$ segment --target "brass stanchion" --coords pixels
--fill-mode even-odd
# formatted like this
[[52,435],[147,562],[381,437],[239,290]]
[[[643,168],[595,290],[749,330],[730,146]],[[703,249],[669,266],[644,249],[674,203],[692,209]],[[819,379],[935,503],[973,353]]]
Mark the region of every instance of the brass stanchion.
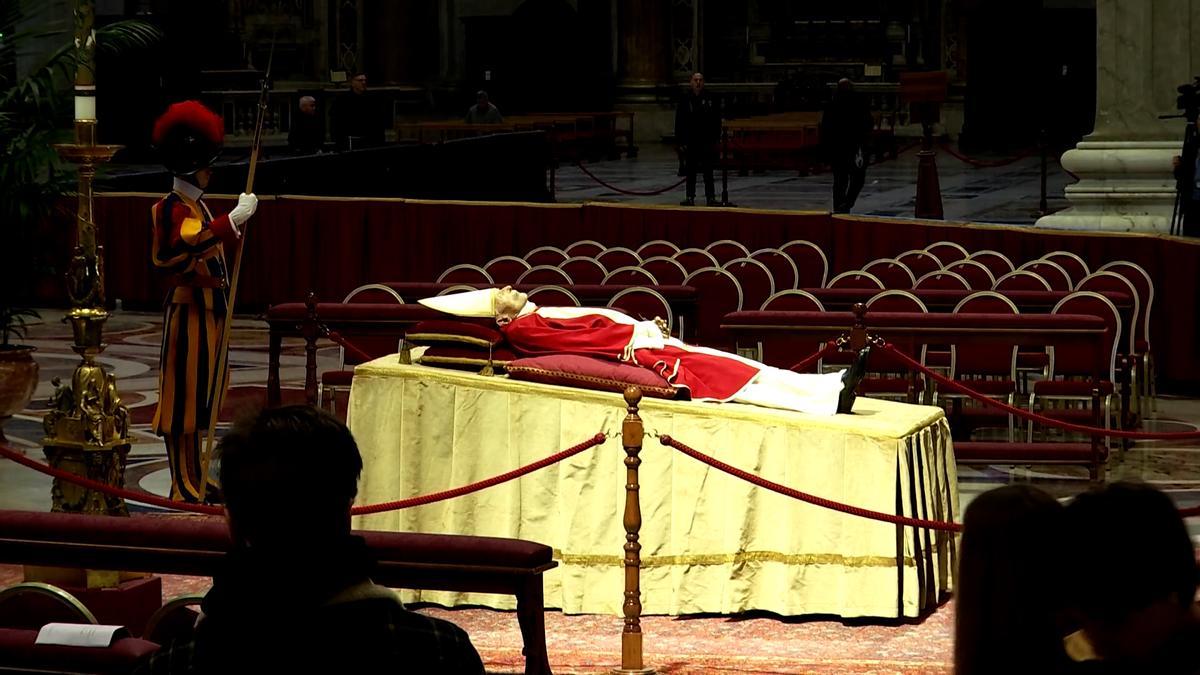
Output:
[[638,471],[641,461],[639,454],[642,448],[644,436],[644,425],[638,414],[638,408],[642,395],[638,387],[630,386],[624,392],[628,413],[622,425],[622,442],[627,456],[624,462],[627,468],[624,526],[626,531],[626,542],[624,546],[625,584],[623,609],[624,625],[622,636],[622,648],[621,667],[610,672],[614,675],[652,675],[656,671],[643,665],[643,644],[640,620],[642,607],[640,599],[640,552],[639,533],[642,521],[640,508]]

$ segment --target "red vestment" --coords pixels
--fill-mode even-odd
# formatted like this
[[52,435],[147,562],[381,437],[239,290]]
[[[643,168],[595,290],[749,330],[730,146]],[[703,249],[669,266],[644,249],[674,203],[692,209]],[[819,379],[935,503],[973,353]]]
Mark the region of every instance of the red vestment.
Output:
[[638,347],[635,343],[635,325],[617,322],[603,315],[593,314],[572,318],[547,318],[535,312],[517,318],[502,328],[510,345],[519,352],[530,355],[572,354],[617,361],[632,362],[656,372],[677,388],[687,388],[694,400],[729,401],[756,377],[760,369],[747,361],[708,350],[701,351],[673,340],[660,347]]

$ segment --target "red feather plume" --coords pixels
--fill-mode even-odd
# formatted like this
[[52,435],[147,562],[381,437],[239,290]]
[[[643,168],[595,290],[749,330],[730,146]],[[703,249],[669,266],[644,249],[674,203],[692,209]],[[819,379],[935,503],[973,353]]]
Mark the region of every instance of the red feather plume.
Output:
[[160,144],[169,131],[177,126],[182,125],[194,130],[211,142],[218,145],[222,143],[224,136],[224,126],[222,118],[198,101],[189,100],[172,104],[157,120],[154,125],[152,139],[156,145]]

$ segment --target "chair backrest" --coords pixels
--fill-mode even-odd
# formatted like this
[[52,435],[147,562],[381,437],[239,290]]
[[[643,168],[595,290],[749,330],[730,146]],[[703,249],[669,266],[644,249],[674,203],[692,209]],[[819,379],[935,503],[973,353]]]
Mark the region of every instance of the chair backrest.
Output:
[[522,259],[514,256],[499,256],[485,263],[483,268],[491,277],[495,283],[506,284],[516,283],[517,279],[526,271],[530,269],[529,263]]
[[939,270],[943,268],[944,264],[937,256],[927,251],[921,250],[911,250],[902,253],[896,256],[895,260],[905,265],[917,279],[931,272]]
[[[951,362],[952,378],[964,375],[982,375],[1003,376],[1015,380],[1017,345],[1010,346],[997,344],[974,345],[967,342],[951,346]],[[991,291],[978,291],[964,298],[952,311],[956,314],[1019,314],[1019,310],[1013,302],[1001,294]]]
[[391,287],[381,284],[365,284],[354,289],[343,298],[342,304],[351,302],[362,303],[404,304],[403,298]]
[[795,262],[788,256],[778,249],[764,248],[753,252],[749,257],[763,264],[771,273],[774,285],[777,290],[791,289],[796,288],[800,278]]
[[1120,344],[1118,349],[1125,350],[1126,355],[1136,353],[1136,343],[1134,326],[1138,325],[1141,321],[1141,310],[1140,297],[1134,284],[1126,277],[1111,271],[1096,271],[1081,281],[1074,290],[1081,291],[1088,291],[1118,293],[1128,294],[1132,300],[1132,311],[1128,318],[1128,326],[1124,333],[1127,337],[1127,344]]
[[641,268],[652,274],[662,285],[682,285],[684,280],[688,275],[688,271],[677,261],[667,256],[655,256],[642,261]]
[[537,287],[528,293],[528,298],[540,306],[550,307],[567,306],[583,306],[578,298],[569,290],[560,286],[554,285],[546,285]]
[[929,244],[924,250],[936,256],[943,266],[968,258],[970,253],[967,249],[958,243],[944,240]]
[[722,267],[736,277],[743,291],[743,307],[758,307],[775,293],[775,286],[771,272],[764,264],[750,257],[733,259]]
[[476,265],[464,263],[452,266],[444,271],[437,279],[437,283],[474,284],[490,285],[496,282],[487,271]]
[[[1107,330],[1104,346],[1107,368],[1104,376],[1111,382],[1115,382],[1115,371],[1117,351],[1122,338],[1122,328],[1119,310],[1109,299],[1094,291],[1076,291],[1060,300],[1051,311],[1052,314],[1081,314],[1097,316],[1105,321]],[[1092,355],[1085,350],[1071,349],[1058,351],[1052,345],[1046,350],[1050,357],[1050,376],[1074,376],[1089,377],[1093,375],[1093,364]]]
[[795,288],[824,288],[828,278],[829,268],[828,258],[820,247],[808,240],[793,240],[777,248],[792,260],[798,271],[798,280]]
[[948,265],[944,270],[956,273],[967,281],[971,289],[978,291],[989,290],[994,286],[995,277],[989,269],[979,261],[968,259]]
[[1030,261],[1020,266],[1017,270],[1031,272],[1043,278],[1054,291],[1071,291],[1074,285],[1068,272],[1055,262],[1042,259]]
[[597,241],[585,239],[573,243],[567,246],[563,251],[570,257],[575,257],[579,256],[586,257],[594,257],[607,248],[607,247]]
[[515,282],[518,284],[539,284],[562,285],[571,285],[574,283],[570,276],[559,267],[550,265],[537,265],[522,273]]
[[904,264],[894,259],[881,258],[870,262],[862,267],[862,271],[871,273],[882,281],[886,289],[911,289],[915,286],[916,278],[911,270]]
[[777,292],[765,301],[760,309],[764,311],[826,311],[818,298],[807,291],[796,289],[786,289]]
[[635,251],[625,247],[612,247],[594,256],[607,270],[614,270],[624,267],[635,267],[640,265],[641,259]]
[[[1155,294],[1153,280],[1145,269],[1135,263],[1127,261],[1114,261],[1104,265],[1097,271],[1106,271],[1120,274],[1132,283],[1137,290],[1141,306],[1140,319],[1133,328],[1133,337],[1135,341],[1145,341],[1144,349],[1150,349],[1150,319]],[[1138,347],[1139,353],[1143,348]]]
[[[866,304],[866,308],[870,311],[881,312],[912,312],[929,313],[926,305],[916,296],[905,290],[886,290],[870,298]],[[878,354],[871,354],[871,371],[893,373],[908,371],[908,366],[902,360],[885,351]],[[926,345],[922,344],[914,344],[912,349],[908,350],[908,355],[922,363],[925,362]]]
[[1008,291],[1049,291],[1053,290],[1047,280],[1033,271],[1022,269],[1007,273],[995,281],[994,288],[997,292]]
[[719,264],[723,265],[732,260],[751,256],[748,248],[739,242],[732,240],[725,239],[712,242],[704,248],[716,258]]
[[943,270],[928,273],[918,279],[914,286],[914,290],[959,290],[968,291],[972,290],[970,283],[962,276],[954,272]]
[[1007,256],[995,250],[985,249],[973,253],[968,256],[967,260],[972,260],[980,263],[986,267],[995,279],[996,278],[1014,270],[1015,266]]
[[674,330],[674,319],[673,312],[668,301],[658,292],[650,288],[638,287],[624,288],[614,295],[609,301],[606,307],[620,309],[631,316],[643,320],[649,320],[659,317],[666,320],[669,332]]
[[551,246],[540,246],[528,252],[523,258],[533,267],[544,265],[556,266],[565,260],[570,257],[566,252],[559,248]]
[[609,271],[604,266],[592,257],[577,256],[570,258],[558,266],[572,279],[575,284],[600,284]]
[[837,275],[829,281],[827,288],[866,288],[884,290],[885,286],[881,280],[871,273],[858,270],[850,270]]
[[699,297],[697,315],[696,337],[702,345],[729,348],[733,343],[721,329],[721,321],[726,314],[741,310],[743,303],[743,294],[739,282],[730,272],[714,266],[701,269],[691,273],[685,280],[685,284],[696,288]]
[[661,240],[653,240],[643,243],[636,249],[636,253],[644,260],[649,258],[661,256],[669,257],[681,249],[673,241]]
[[690,274],[700,269],[708,267],[719,267],[719,263],[715,257],[705,250],[696,248],[685,248],[673,255],[671,257],[682,265]]
[[1072,282],[1072,287],[1091,273],[1089,266],[1080,256],[1072,252],[1063,250],[1058,250],[1046,254],[1040,259],[1054,262],[1064,269],[1069,276]]
[[479,286],[467,284],[456,284],[440,290],[436,295],[441,296],[462,292],[478,290]]
[[603,285],[626,286],[659,285],[658,281],[649,271],[637,266],[625,266],[614,270],[608,273],[601,282]]

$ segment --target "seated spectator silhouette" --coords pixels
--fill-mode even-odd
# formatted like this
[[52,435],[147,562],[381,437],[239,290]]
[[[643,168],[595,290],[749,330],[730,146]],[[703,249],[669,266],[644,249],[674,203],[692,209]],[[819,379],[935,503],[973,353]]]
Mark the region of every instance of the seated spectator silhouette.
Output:
[[239,673],[298,672],[483,674],[482,662],[465,632],[454,624],[405,610],[393,591],[370,582],[372,564],[364,540],[350,534],[350,511],[363,461],[348,428],[326,413],[302,405],[266,410],[238,422],[217,446],[227,517],[235,546],[202,603],[202,613],[191,640],[160,649],[143,668],[148,673]]
[[1194,547],[1180,514],[1168,496],[1151,486],[1121,481],[1080,495],[1066,507],[1068,549],[1072,554],[1071,591],[1082,629],[1068,640],[1068,652],[1083,665],[1076,673],[1154,673],[1159,675],[1200,672],[1200,626],[1195,601],[1197,569]]
[[1010,485],[986,492],[974,499],[965,511],[960,563],[955,592],[955,675],[1060,674],[1071,665],[1063,645],[1061,624],[1063,588],[1060,560],[1064,509],[1053,497],[1029,485]]
[[476,104],[470,107],[463,121],[468,124],[499,124],[503,123],[503,118],[496,106],[490,103],[488,95],[486,91],[481,90],[476,93]]

